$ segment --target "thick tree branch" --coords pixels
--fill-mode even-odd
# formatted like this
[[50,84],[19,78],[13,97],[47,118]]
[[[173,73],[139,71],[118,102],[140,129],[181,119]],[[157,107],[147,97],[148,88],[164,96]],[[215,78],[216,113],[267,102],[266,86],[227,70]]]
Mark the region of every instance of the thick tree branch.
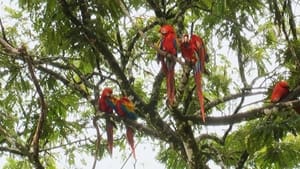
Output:
[[7,42],[5,43],[9,43],[7,44],[11,45],[8,40],[6,36],[5,30],[1,19],[0,17],[0,26],[2,33],[3,40]]
[[43,93],[40,85],[36,76],[35,75],[33,65],[33,61],[31,57],[26,54],[28,53],[21,53],[24,54],[25,60],[27,61],[28,65],[28,69],[33,82],[39,96],[39,101],[41,108],[41,112],[38,121],[34,136],[31,144],[33,148],[32,156],[28,157],[31,159],[32,157],[33,163],[37,169],[42,169],[44,168],[40,161],[39,156],[39,145],[40,137],[43,131],[44,124],[46,120],[48,109],[48,107]]
[[[182,98],[185,90],[186,91],[188,89],[187,85],[189,81],[189,79],[190,73],[192,68],[187,64],[186,64],[182,66],[182,70],[183,69],[179,85],[176,92],[177,92],[176,95],[176,99],[178,100],[182,100]],[[189,103],[191,102],[187,99],[191,99],[188,97],[187,96],[186,100],[182,101],[185,103],[189,102]],[[175,106],[177,107],[179,103],[178,101]],[[185,108],[189,107],[188,106],[187,104]]]
[[296,24],[294,18],[294,14],[292,8],[292,4],[291,0],[286,0],[287,2],[287,12],[289,16],[289,23],[290,27],[293,37],[294,41],[295,40],[299,39],[297,37],[297,29]]
[[14,55],[20,55],[20,53],[18,49],[13,47],[4,39],[0,37],[0,43],[3,48],[4,48],[7,53],[7,54]]
[[245,68],[245,60],[244,62],[245,58],[243,56],[243,50],[242,39],[241,41],[242,35],[241,37],[240,32],[238,32],[237,34],[236,32],[236,37],[235,37],[237,40],[237,44],[238,42],[237,47],[238,47],[237,52],[238,56],[237,57],[238,61],[239,73],[244,88],[248,88],[249,86],[249,85],[246,78],[245,71],[244,66]]
[[22,151],[21,150],[9,147],[0,147],[0,152],[8,152],[12,154],[16,154],[22,156],[26,156],[27,154]]
[[94,160],[93,164],[92,169],[95,169],[98,157],[98,155],[100,147],[101,136],[97,121],[98,119],[97,115],[96,117],[95,115],[93,118],[93,125],[96,130],[97,136],[96,142],[95,144],[96,146],[95,151]]
[[124,50],[123,43],[119,27],[119,25],[117,25],[116,36],[117,42],[119,47],[118,51],[119,50],[121,62],[121,69],[124,70],[128,62],[129,58],[130,55],[126,54],[125,56]]
[[156,17],[161,19],[164,18],[164,14],[165,15],[161,9],[161,7],[159,3],[156,2],[158,1],[151,0],[147,0],[147,2],[154,11],[156,16]]
[[[147,121],[154,126],[157,130],[162,131],[163,135],[169,142],[169,143],[173,143],[174,146],[179,150],[183,150],[184,148],[180,140],[176,134],[161,118],[156,110],[153,110],[153,108],[141,103],[136,107],[139,107],[146,112],[149,112],[149,117],[146,118]],[[158,47],[152,43],[147,41],[147,39],[145,39],[146,43],[160,54],[167,57],[175,57],[173,56],[169,56],[171,55],[164,51],[163,51]],[[121,7],[124,14],[129,18],[132,23],[134,23],[132,18],[129,13],[124,3],[122,1],[121,3]],[[145,36],[143,32],[141,30],[137,29],[137,30],[141,37],[145,38]],[[156,82],[156,85],[160,85],[160,84],[159,80],[157,84]],[[154,103],[158,103],[152,101],[150,105]],[[180,62],[179,58],[175,61]],[[152,105],[155,107],[156,107],[156,105]]]
[[[21,56],[20,59],[24,58],[22,59],[28,64],[28,68],[30,75],[38,94],[39,94],[39,102],[41,106],[41,111],[37,125],[31,145],[32,145],[32,153],[28,154],[28,156],[30,160],[37,169],[42,169],[44,168],[40,161],[39,156],[39,143],[40,137],[42,132],[48,109],[47,106],[42,90],[39,84],[38,80],[35,75],[33,65],[34,63],[30,55],[28,55],[25,47],[23,46],[19,48],[15,48],[8,43],[8,42],[1,38],[0,39],[0,44],[4,47],[7,52],[13,56]],[[19,148],[24,149],[22,146]]]
[[243,169],[244,167],[244,165],[247,160],[249,156],[249,153],[245,150],[242,154],[239,161],[238,162],[236,169]]
[[185,120],[193,122],[195,124],[208,125],[214,125],[212,126],[221,125],[226,125],[238,123],[246,121],[248,121],[262,117],[269,113],[271,113],[274,111],[278,111],[277,109],[273,109],[274,107],[283,108],[292,108],[295,106],[300,106],[300,100],[292,100],[294,101],[283,102],[275,104],[269,104],[269,105],[258,108],[252,109],[248,111],[239,113],[234,115],[218,117],[207,117],[207,119],[205,123],[203,123],[200,117],[196,115],[190,116],[185,116],[183,117]]
[[88,10],[88,2],[85,0],[80,0],[78,1],[82,17],[81,16],[83,24],[89,24],[90,22],[90,16],[91,16]]
[[287,96],[283,99],[282,100],[283,102],[292,100],[300,96],[300,85],[298,86],[289,93],[288,96]]
[[161,85],[164,79],[164,75],[162,71],[160,71],[156,76],[154,80],[153,86],[152,87],[151,94],[149,102],[147,106],[148,108],[146,109],[151,109],[151,108],[155,110],[156,110],[159,99]]

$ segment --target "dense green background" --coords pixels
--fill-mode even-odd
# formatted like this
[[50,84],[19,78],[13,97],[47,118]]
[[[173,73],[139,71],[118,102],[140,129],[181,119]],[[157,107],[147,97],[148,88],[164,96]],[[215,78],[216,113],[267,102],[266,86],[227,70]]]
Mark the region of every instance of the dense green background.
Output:
[[[115,95],[126,95],[131,97],[135,103],[139,121],[135,123],[114,117],[118,126],[115,145],[128,153],[123,127],[125,123],[137,129],[136,140],[145,140],[150,144],[155,142],[160,150],[156,158],[169,169],[188,168],[192,169],[209,168],[208,163],[212,161],[222,168],[298,168],[300,159],[299,115],[294,112],[290,104],[271,105],[268,99],[271,87],[279,80],[283,79],[289,82],[291,89],[298,89],[299,85],[300,56],[299,27],[299,1],[295,0],[162,0],[129,0],[125,1],[113,0],[20,0],[16,2],[20,8],[5,6],[5,10],[8,16],[1,16],[0,55],[0,156],[8,157],[4,168],[48,168],[62,168],[57,165],[62,155],[68,160],[70,166],[75,164],[75,153],[91,158],[96,158],[99,164],[103,157],[107,156],[105,134],[105,119],[97,110],[96,100],[104,87],[113,87]],[[156,50],[151,46],[159,40],[158,30],[160,25],[165,23],[172,24],[176,28],[178,37],[190,31],[193,22],[193,32],[203,37],[206,43],[210,58],[207,68],[210,73],[203,75],[207,120],[204,124],[199,116],[199,106],[195,91],[195,86],[191,71],[188,66],[177,64],[176,71],[176,96],[177,104],[171,108],[166,107],[166,87],[164,77],[156,60]],[[96,148],[97,136],[97,126],[102,136],[99,148]],[[299,89],[292,93],[299,96]],[[299,106],[299,100],[292,103]]]

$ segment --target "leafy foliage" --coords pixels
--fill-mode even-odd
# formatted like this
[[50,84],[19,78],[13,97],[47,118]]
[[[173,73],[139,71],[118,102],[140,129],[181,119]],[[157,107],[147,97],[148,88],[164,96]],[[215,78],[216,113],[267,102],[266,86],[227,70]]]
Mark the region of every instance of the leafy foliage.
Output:
[[[106,139],[102,138],[105,128],[105,120],[107,116],[99,112],[97,102],[99,94],[104,87],[113,87],[115,95],[125,95],[134,101],[139,120],[134,122],[113,115],[109,117],[116,123],[115,146],[127,152],[122,128],[128,125],[136,130],[137,141],[145,139],[158,141],[160,145],[157,159],[168,168],[207,168],[217,165],[224,168],[299,168],[300,151],[298,134],[300,129],[299,116],[291,107],[300,103],[270,105],[267,96],[276,80],[286,79],[289,83],[294,99],[299,96],[299,72],[300,68],[298,30],[299,18],[293,10],[298,1],[286,0],[244,1],[180,0],[158,1],[148,0],[144,1],[134,0],[123,1],[109,0],[60,0],[56,1],[34,0],[18,0],[19,8],[9,7],[4,8],[8,15],[1,19],[0,56],[0,156],[7,158],[4,168],[59,168],[59,157],[64,157],[70,167],[77,166],[77,153],[99,161],[108,155],[106,148]],[[178,38],[188,30],[203,37],[209,54],[209,61],[206,65],[207,73],[203,73],[203,85],[205,100],[205,109],[208,116],[205,123],[200,120],[199,113],[200,106],[196,98],[195,87],[190,66],[176,63],[176,104],[172,106],[166,104],[166,86],[164,76],[156,59],[156,51],[153,47],[159,40],[158,30],[161,24],[173,24],[177,31]],[[179,50],[178,58],[183,61]],[[83,160],[86,166],[92,165]]]

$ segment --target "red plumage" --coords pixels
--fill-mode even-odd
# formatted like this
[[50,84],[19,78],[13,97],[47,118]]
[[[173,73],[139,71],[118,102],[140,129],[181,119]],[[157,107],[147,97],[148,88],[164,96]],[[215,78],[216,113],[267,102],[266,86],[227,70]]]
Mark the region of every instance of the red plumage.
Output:
[[181,45],[180,46],[182,55],[186,61],[187,62],[193,66],[194,76],[198,98],[201,109],[201,116],[204,123],[205,121],[205,117],[204,100],[202,91],[201,72],[202,74],[205,70],[205,62],[207,54],[206,51],[202,38],[196,35],[192,35],[190,40],[188,37],[188,35],[184,35],[181,41]]
[[287,82],[285,81],[281,81],[277,83],[276,83],[273,89],[271,96],[271,102],[275,103],[280,101],[282,99],[288,95],[289,91],[289,86]]
[[[289,88],[289,86],[287,82],[285,81],[279,81],[281,82],[277,82],[274,87],[272,91],[271,98],[272,99],[270,99],[272,103],[276,103],[281,101],[283,99],[290,93]],[[300,114],[300,106],[296,107],[293,107],[294,110],[299,114]]]
[[160,29],[160,33],[161,33],[163,37],[162,38],[161,44],[162,50],[163,50],[173,55],[175,55],[177,54],[176,39],[176,34],[174,29],[173,26],[169,25],[163,25]]
[[205,114],[204,103],[204,99],[202,91],[201,73],[200,72],[196,72],[196,74],[194,75],[196,86],[197,94],[199,102],[201,109],[201,113],[202,121],[205,122]]
[[107,138],[108,146],[107,144],[108,148],[108,151],[110,155],[111,156],[112,156],[113,150],[113,128],[114,126],[112,122],[108,122],[107,120],[106,124],[106,128]]
[[[123,97],[116,101],[116,110],[118,115],[125,118],[132,120],[137,120],[137,116],[134,112],[135,106],[133,102],[129,99],[127,97]],[[135,150],[134,135],[134,131],[131,127],[127,126],[126,127],[126,137],[129,144],[132,150],[132,154],[135,159],[136,159]]]
[[160,42],[160,49],[167,52],[171,56],[163,56],[158,54],[158,58],[160,61],[162,65],[162,69],[164,73],[166,76],[167,90],[167,94],[168,100],[171,105],[174,103],[175,97],[175,78],[174,80],[175,72],[174,72],[176,61],[177,53],[177,49],[176,34],[174,28],[170,25],[164,25],[160,28],[159,32],[161,33],[162,37],[161,41]]
[[113,109],[107,102],[107,100],[111,98],[113,91],[111,88],[104,88],[102,92],[100,98],[99,96],[98,102],[99,110],[106,113],[113,113]]
[[134,135],[134,131],[131,127],[127,126],[126,129],[126,136],[128,143],[130,146],[132,150],[132,154],[134,158],[135,159],[136,159],[135,148]]
[[[98,102],[99,110],[105,113],[109,114],[113,113],[113,107],[109,104],[111,101],[113,90],[110,88],[104,88],[102,92],[100,98],[99,96]],[[114,124],[108,117],[106,120],[106,129],[107,137],[108,147],[108,151],[110,155],[111,156],[112,156],[113,148],[113,130]]]

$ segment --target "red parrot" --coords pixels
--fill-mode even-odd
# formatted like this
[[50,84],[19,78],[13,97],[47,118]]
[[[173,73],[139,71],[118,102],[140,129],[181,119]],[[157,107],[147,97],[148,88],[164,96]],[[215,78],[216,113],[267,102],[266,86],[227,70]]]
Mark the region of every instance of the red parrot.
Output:
[[289,94],[289,86],[287,82],[285,81],[281,81],[277,83],[276,83],[273,89],[271,96],[271,101],[272,103],[276,103],[278,102]]
[[[98,100],[99,110],[108,114],[112,114],[115,107],[114,108],[114,103],[113,103],[115,99],[112,95],[113,91],[111,88],[104,88],[101,94],[101,95]],[[113,128],[115,125],[113,121],[108,118],[106,120],[106,127],[108,146],[108,151],[111,156],[112,156],[113,146]]]
[[160,41],[160,49],[167,52],[167,53],[171,55],[172,56],[163,56],[158,54],[158,58],[160,61],[162,65],[162,70],[166,76],[167,90],[168,104],[173,105],[175,98],[175,78],[174,80],[175,73],[174,71],[176,62],[177,52],[177,48],[176,33],[174,29],[171,25],[162,25],[159,31],[161,33],[162,37]]
[[201,109],[201,115],[203,122],[205,122],[205,118],[204,101],[202,90],[201,73],[205,72],[205,63],[207,55],[204,43],[201,37],[194,35],[191,36],[191,39],[189,39],[188,35],[184,35],[181,41],[181,42],[180,46],[182,55],[187,62],[193,66],[194,78],[196,85],[196,89]]
[[[137,116],[134,112],[135,106],[133,102],[126,97],[123,97],[118,100],[117,99],[116,106],[116,110],[117,114],[121,117],[127,118],[131,120],[137,120]],[[126,127],[126,137],[129,144],[132,150],[133,157],[136,159],[135,150],[134,135],[134,131],[131,127],[127,126]]]
[[[281,82],[277,82],[274,87],[271,95],[271,101],[272,103],[276,103],[281,101],[283,99],[288,95],[290,91],[289,90],[289,86],[287,82],[285,81],[279,81]],[[294,110],[298,113],[300,114],[300,107],[298,106],[299,107],[294,107]]]

